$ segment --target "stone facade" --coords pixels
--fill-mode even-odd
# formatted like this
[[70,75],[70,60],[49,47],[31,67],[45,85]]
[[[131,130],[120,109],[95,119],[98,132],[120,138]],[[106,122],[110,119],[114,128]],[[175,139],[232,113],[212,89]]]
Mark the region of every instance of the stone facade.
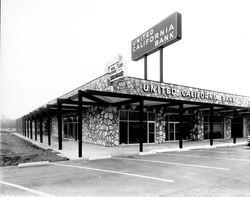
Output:
[[[78,90],[97,90],[101,91],[121,93],[133,95],[136,95],[160,98],[167,98],[175,100],[191,101],[196,102],[216,104],[220,104],[229,106],[233,106],[250,107],[250,98],[248,97],[219,92],[184,86],[174,84],[166,83],[161,83],[154,81],[150,81],[142,79],[130,77],[124,77],[110,83],[108,74],[106,74],[62,96],[59,98],[67,98],[76,94]],[[57,100],[53,100],[47,104],[55,104]],[[147,90],[145,92],[145,88],[143,88],[145,84],[151,88],[146,88]],[[191,95],[187,94],[188,91]]]
[[58,137],[58,127],[57,116],[56,118],[55,116],[51,118],[51,132],[52,136],[57,137]]
[[231,124],[232,122],[230,116],[226,116],[224,119],[224,138],[226,139],[230,139],[231,137]]
[[250,116],[249,116],[244,119],[246,119],[245,123],[246,121],[246,135],[250,135]]
[[91,107],[91,109],[84,112],[83,113],[83,126],[82,124],[83,129],[82,133],[83,137],[83,142],[84,142],[106,146],[118,146],[119,144],[119,128],[118,111],[116,107],[108,106],[110,107]]
[[165,143],[166,136],[166,132],[165,128],[166,126],[165,117],[164,113],[162,109],[156,111],[156,118],[155,122],[156,126],[156,131],[154,132],[156,132],[155,136],[156,134],[155,142],[158,143]]
[[200,112],[202,111],[196,111],[195,110],[194,115],[191,121],[190,138],[192,140],[203,140],[204,138],[204,117],[202,113]]

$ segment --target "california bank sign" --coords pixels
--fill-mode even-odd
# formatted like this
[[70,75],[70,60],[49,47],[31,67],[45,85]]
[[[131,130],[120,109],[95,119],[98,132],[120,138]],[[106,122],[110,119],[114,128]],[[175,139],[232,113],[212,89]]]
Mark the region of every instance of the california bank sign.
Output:
[[167,86],[155,85],[147,83],[144,83],[142,86],[143,91],[146,93],[148,93],[161,96],[164,97],[174,97],[179,98],[181,97],[187,100],[193,99],[211,101],[217,102],[215,101],[225,102],[234,103],[235,101],[234,97],[229,95],[220,93],[220,94],[215,92],[204,90],[200,90],[196,89],[194,90],[190,90],[190,88],[184,88],[178,89],[174,87]]
[[181,14],[177,12],[175,12],[156,25],[145,32],[133,40],[132,40],[131,44],[132,58],[133,61],[136,61],[140,59],[145,55],[149,55],[153,53],[158,50],[159,50],[160,47],[165,47],[181,39],[182,36],[181,31]]

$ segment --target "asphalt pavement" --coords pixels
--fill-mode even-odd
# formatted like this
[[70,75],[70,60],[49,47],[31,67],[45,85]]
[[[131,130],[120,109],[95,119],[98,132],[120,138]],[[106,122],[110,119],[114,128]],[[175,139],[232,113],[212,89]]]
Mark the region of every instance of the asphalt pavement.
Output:
[[86,160],[75,160],[51,163],[45,166],[21,168],[15,167],[0,167],[1,175],[0,189],[3,196],[9,195],[34,196],[42,195],[43,196],[241,196],[250,196],[250,147],[245,145],[231,147],[221,147],[210,149],[198,149],[186,151],[165,152],[149,155],[117,156],[107,159],[90,161]]

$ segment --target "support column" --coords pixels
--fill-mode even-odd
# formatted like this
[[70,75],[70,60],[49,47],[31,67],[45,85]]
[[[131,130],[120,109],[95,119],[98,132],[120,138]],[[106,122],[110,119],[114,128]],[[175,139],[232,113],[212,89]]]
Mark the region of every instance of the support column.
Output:
[[236,122],[237,112],[235,109],[233,112],[233,116],[231,126],[231,130],[232,134],[231,134],[233,138],[233,143],[236,144],[236,131],[237,133],[236,128]]
[[[77,141],[78,137],[78,124],[76,129],[74,126],[75,131],[73,131],[75,134],[74,133],[75,137],[75,141]],[[77,116],[76,118],[75,116],[75,121],[73,122],[78,122]]]
[[179,106],[179,148],[181,148],[182,150],[183,146],[183,103],[180,103]]
[[21,123],[21,129],[24,137],[24,131],[23,122],[23,118],[22,116]]
[[58,129],[58,149],[61,150],[62,150],[62,104],[60,100],[61,99],[57,99],[57,113]]
[[48,140],[48,144],[50,147],[51,143],[51,135],[50,122],[51,118],[50,117],[50,112],[48,109],[47,116],[47,128]]
[[143,100],[140,100],[139,105],[139,129],[140,133],[139,146],[139,152],[143,152],[143,109],[144,105],[143,107],[144,103]]
[[29,120],[28,118],[26,123],[27,129],[27,136],[29,139],[29,131],[30,133],[29,126]]
[[23,121],[23,127],[24,135],[26,138],[26,121],[24,116]]
[[145,55],[144,58],[144,79],[147,80],[147,55]]
[[79,157],[82,157],[82,92],[80,89],[78,92],[78,151]]
[[32,121],[32,117],[30,120],[30,139],[33,139],[33,134]]
[[37,141],[37,116],[35,116],[34,122],[34,126],[35,128],[34,127],[35,133],[35,141]]
[[214,117],[213,119],[214,113],[214,108],[212,107],[210,107],[210,130],[209,134],[210,138],[210,146],[213,146],[213,121]]
[[43,143],[43,124],[42,117],[40,117],[40,126],[39,124],[40,128],[40,143]]
[[160,82],[163,83],[163,47],[160,47]]

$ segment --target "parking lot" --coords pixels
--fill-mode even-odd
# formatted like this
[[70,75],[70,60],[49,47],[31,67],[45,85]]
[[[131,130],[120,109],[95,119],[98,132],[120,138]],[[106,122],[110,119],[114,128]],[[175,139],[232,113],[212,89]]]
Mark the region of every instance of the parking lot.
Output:
[[110,159],[89,161],[85,160],[81,160],[54,162],[46,166],[21,168],[13,167],[1,167],[1,179],[0,186],[2,195],[11,195],[34,196],[40,195],[47,196],[250,196],[250,146],[243,146],[239,146],[208,149],[201,149],[177,152],[160,153],[151,155],[123,157],[114,157]]

